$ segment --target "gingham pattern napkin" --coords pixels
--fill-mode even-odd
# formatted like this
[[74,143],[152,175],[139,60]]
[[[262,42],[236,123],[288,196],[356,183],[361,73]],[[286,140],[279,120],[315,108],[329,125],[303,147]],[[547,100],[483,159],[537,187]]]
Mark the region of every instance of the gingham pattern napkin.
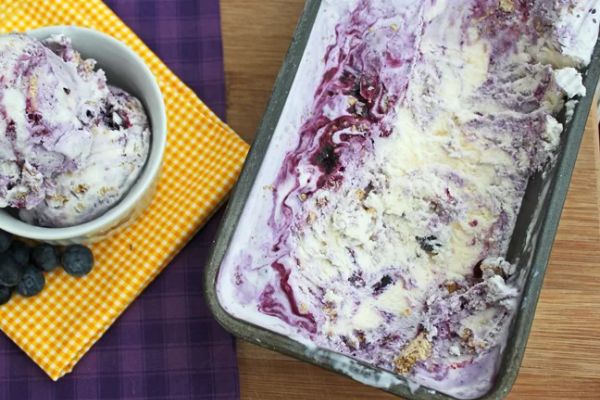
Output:
[[168,115],[168,141],[163,170],[154,201],[146,213],[128,230],[93,247],[97,265],[91,274],[81,279],[71,278],[60,270],[47,275],[47,288],[38,296],[27,300],[17,296],[8,304],[0,308],[0,328],[18,345],[54,380],[71,371],[76,363],[102,335],[125,309],[157,275],[192,236],[207,220],[224,198],[235,182],[247,151],[247,145],[209,110],[141,41],[101,0],[63,0],[59,1],[23,0],[3,4],[0,10],[0,32],[23,31],[49,25],[75,25],[88,27],[107,33],[124,42],[141,56],[156,76],[164,96]]

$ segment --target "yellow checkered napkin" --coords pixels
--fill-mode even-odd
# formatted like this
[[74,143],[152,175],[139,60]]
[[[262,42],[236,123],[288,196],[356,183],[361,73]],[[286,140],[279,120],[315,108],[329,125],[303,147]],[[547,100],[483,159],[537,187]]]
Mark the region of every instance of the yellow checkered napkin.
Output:
[[144,44],[101,0],[68,0],[56,1],[34,0],[17,1],[0,0],[0,32],[22,31],[50,25],[75,25],[93,28],[111,35],[125,43],[143,58],[157,78],[165,99],[168,116],[168,141],[163,172],[154,201],[147,212],[128,230],[93,247],[97,265],[91,274],[81,279],[71,278],[61,270],[46,275],[47,287],[39,296],[27,299],[17,296],[8,304],[0,308],[0,328],[18,345],[54,380],[70,372],[78,361],[103,334],[123,311],[161,271],[199,228],[204,224],[234,184],[246,154],[247,146],[237,135],[214,115]]

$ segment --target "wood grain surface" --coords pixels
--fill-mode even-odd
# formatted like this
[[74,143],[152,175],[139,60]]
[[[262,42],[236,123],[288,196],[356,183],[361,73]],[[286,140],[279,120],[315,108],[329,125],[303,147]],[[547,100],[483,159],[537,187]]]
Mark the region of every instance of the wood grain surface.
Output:
[[[509,399],[600,399],[600,203],[599,196],[600,163],[597,125],[594,114],[588,127],[561,222],[521,372]],[[253,138],[303,6],[303,0],[221,0],[228,102],[228,120],[233,128],[249,141]],[[395,398],[381,391],[367,387],[340,376],[244,342],[239,342],[238,352],[241,380],[242,400],[357,399],[391,399]]]

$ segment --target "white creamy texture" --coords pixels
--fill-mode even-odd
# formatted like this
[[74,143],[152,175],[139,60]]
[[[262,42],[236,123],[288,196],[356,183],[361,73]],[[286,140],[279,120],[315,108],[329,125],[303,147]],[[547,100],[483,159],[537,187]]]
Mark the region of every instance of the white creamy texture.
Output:
[[[306,225],[293,228],[292,253],[284,262],[298,267],[288,278],[302,312],[314,312],[324,336],[314,338],[319,345],[329,345],[328,338],[345,337],[354,344],[386,327],[388,314],[406,317],[398,334],[412,337],[427,312],[421,306],[445,299],[430,298],[427,289],[463,278],[490,245],[498,257],[506,252],[507,237],[495,236],[506,233],[495,226],[499,212],[504,212],[508,227],[515,222],[527,175],[548,163],[558,145],[563,126],[552,116],[564,106],[564,98],[585,95],[580,73],[573,68],[590,59],[582,39],[595,42],[597,23],[589,25],[590,18],[581,19],[580,37],[568,30],[568,38],[561,38],[561,56],[534,55],[538,60],[554,63],[555,71],[548,65],[528,64],[524,54],[537,51],[531,46],[495,70],[488,62],[492,48],[472,30],[467,43],[463,43],[459,25],[454,23],[462,11],[459,3],[438,0],[422,17],[435,23],[424,26],[418,49],[423,58],[412,67],[406,99],[395,107],[394,132],[388,137],[374,137],[373,151],[363,157],[359,165],[347,165],[344,180],[336,191],[320,190],[300,205],[307,217]],[[305,342],[306,338],[297,326],[258,311],[260,294],[265,285],[276,280],[269,266],[271,259],[265,256],[276,237],[265,225],[271,211],[273,183],[286,152],[294,149],[296,135],[305,116],[323,68],[320,62],[327,46],[334,42],[334,28],[343,13],[357,5],[357,1],[324,1],[304,57],[270,147],[223,264],[217,285],[219,301],[232,315]],[[459,397],[472,397],[488,388],[497,363],[491,356],[462,369],[451,369],[443,385],[423,368],[414,378],[417,382]],[[531,106],[541,127],[539,142],[513,144],[514,137],[501,133],[513,129],[517,138],[521,115],[517,110],[531,96],[532,88],[547,79],[550,87],[538,106]],[[488,307],[459,322],[464,330],[471,330],[476,343],[497,342],[501,345],[490,351],[501,352],[507,331],[498,331],[504,322],[494,320],[494,310]],[[403,276],[379,295],[355,299],[349,283],[353,276],[353,265],[359,265],[366,278],[397,273]],[[517,288],[507,284],[500,275],[485,275],[489,302],[497,302],[510,310],[516,309]],[[486,92],[489,77],[494,77],[494,86],[514,95],[493,97]],[[305,186],[315,172],[304,165],[300,170],[300,182]],[[314,288],[324,288],[325,316],[320,311],[324,304],[314,301]],[[456,361],[465,360],[469,357],[453,345],[448,351]],[[572,15],[567,13],[557,27],[573,27]],[[416,1],[390,1],[399,9],[416,5]],[[431,237],[426,243],[435,253],[424,251],[419,239]],[[437,334],[435,324],[427,328],[430,339]],[[475,377],[470,387],[464,388],[465,376]],[[253,266],[241,275],[237,265]],[[598,6],[598,0],[585,5]],[[285,193],[289,187],[278,187]]]
[[572,119],[574,115],[575,108],[578,104],[578,100],[570,100],[566,102],[565,107],[565,114],[566,122],[569,123]]
[[570,67],[566,67],[555,71],[554,74],[558,85],[562,88],[569,98],[572,98],[578,96],[582,96],[582,97],[586,95],[586,89],[582,82],[582,77],[580,73],[574,68]]
[[71,226],[87,222],[103,213],[116,204],[135,182],[144,165],[149,152],[150,136],[149,122],[142,105],[136,98],[118,88],[107,86],[104,71],[95,68],[97,61],[83,58],[72,47],[69,39],[59,34],[41,42],[20,33],[0,36],[0,171],[0,208],[10,207],[16,209],[21,219],[31,224],[50,227]]
[[[389,186],[394,188],[380,196],[371,196],[366,200],[372,206],[365,211],[352,196],[341,196],[338,210],[354,210],[356,214],[350,212],[315,223],[311,233],[302,238],[298,248],[300,259],[307,257],[302,264],[312,268],[303,275],[319,281],[333,274],[332,262],[347,257],[345,250],[335,250],[348,244],[370,246],[369,235],[377,225],[379,214],[401,215],[403,210],[423,208],[415,204],[407,204],[398,198],[417,200],[420,196],[399,196],[399,193],[423,193],[439,191],[437,169],[473,169],[472,186],[482,188],[495,183],[499,192],[505,192],[502,181],[495,182],[493,167],[485,168],[486,160],[493,160],[508,165],[512,162],[506,155],[494,148],[482,149],[464,142],[457,125],[469,112],[464,108],[465,100],[487,77],[486,50],[482,43],[477,43],[464,52],[457,52],[469,70],[455,69],[452,61],[433,64],[445,69],[442,81],[435,86],[449,102],[445,103],[443,113],[427,124],[426,129],[418,126],[411,110],[399,109],[398,125],[405,134],[394,136],[395,142],[387,142],[378,149],[376,157],[392,179]],[[320,54],[333,37],[331,33],[339,15],[351,8],[357,2],[341,2],[325,1],[315,23],[315,27],[271,145],[265,159],[271,161],[262,167],[227,256],[235,254],[255,241],[256,233],[250,233],[255,221],[264,218],[265,210],[262,203],[270,197],[269,185],[277,171],[271,166],[280,164],[284,154],[281,148],[289,148],[294,140],[292,134],[299,128],[301,115],[309,104],[304,101],[317,85],[316,79],[304,79],[305,76],[318,76],[322,68],[314,54]],[[231,312],[264,326],[273,324],[288,331],[290,327],[277,319],[253,311],[255,304],[243,304],[235,300],[235,296],[227,294],[237,289],[226,279],[219,280],[221,300]],[[452,232],[441,236],[453,242],[453,246],[444,246],[444,252],[450,252],[447,257],[472,258],[479,248],[467,249],[461,241],[461,232],[469,229],[466,225],[468,218],[476,214],[481,225],[489,224],[486,210],[474,210],[465,212],[465,221],[456,223]],[[410,301],[399,287],[377,300],[381,304],[368,306],[398,311]],[[411,181],[401,178],[420,166],[430,165],[431,180],[423,179],[418,182],[429,182],[425,187],[402,187]],[[369,253],[362,259],[367,266],[378,262],[372,256],[381,257],[379,264],[383,265],[400,256],[397,252],[407,249],[389,248]],[[571,73],[574,69],[565,68],[558,79],[569,78],[563,88],[570,94],[582,94],[580,88],[571,89],[573,81],[581,83],[580,75]],[[362,309],[356,313],[358,323],[368,326],[379,323],[379,319]],[[398,228],[397,235],[414,236],[417,227],[409,224]],[[547,117],[553,143],[556,136],[558,123],[551,117]],[[425,282],[434,278],[426,267],[415,277]],[[437,56],[435,48],[425,40],[422,47],[434,60]],[[325,252],[318,237],[335,238]],[[463,144],[456,155],[447,151],[454,141]],[[457,45],[452,42],[457,36],[447,35],[449,49]],[[416,98],[420,95],[418,86],[411,86]],[[438,2],[437,12],[443,11],[445,2]],[[336,328],[343,330],[346,323],[340,322]],[[223,264],[224,272],[229,264],[227,258]],[[431,160],[439,160],[438,166],[431,165]],[[393,245],[393,240],[382,243]],[[466,265],[457,261],[456,266]],[[459,275],[465,271],[455,271]],[[452,30],[443,30],[447,34]]]
[[[84,166],[73,172],[59,175],[54,180],[54,194],[47,197],[44,203],[32,209],[20,211],[19,215],[25,222],[52,225],[59,221],[66,226],[80,224],[82,215],[98,215],[106,211],[125,194],[137,179],[149,151],[150,137],[147,117],[139,100],[126,94],[121,99],[112,101],[121,109],[126,111],[132,126],[128,129],[112,130],[101,124],[91,129],[92,140]],[[80,145],[77,140],[72,143],[65,143],[65,152]],[[111,88],[111,92],[125,94],[119,89]],[[116,112],[113,118],[120,118]]]
[[[396,133],[390,137],[376,139],[373,155],[360,166],[361,172],[344,182],[339,193],[325,193],[328,204],[301,233],[295,245],[295,254],[303,273],[292,275],[293,286],[309,298],[312,286],[327,287],[326,298],[335,305],[336,318],[325,322],[325,330],[333,335],[352,336],[355,329],[374,329],[383,323],[382,312],[410,315],[415,305],[422,303],[427,294],[422,288],[463,277],[481,256],[486,233],[492,229],[501,204],[498,199],[519,197],[516,189],[507,177],[518,173],[519,169],[530,167],[530,157],[524,148],[517,156],[519,162],[515,165],[513,155],[500,146],[488,146],[486,137],[479,138],[470,132],[466,122],[472,120],[476,111],[482,110],[500,115],[513,113],[499,102],[482,105],[476,92],[488,77],[489,48],[482,40],[461,48],[461,33],[450,19],[441,19],[442,27],[438,23],[426,29],[420,47],[425,60],[414,67],[405,104],[399,106],[396,112]],[[381,275],[393,265],[411,265],[404,279],[414,280],[415,290],[407,290],[403,284],[396,284],[380,296],[365,300],[359,305],[342,300],[349,295],[347,282],[354,270],[353,258],[368,275]],[[445,187],[450,189],[447,195],[455,199],[459,216],[449,225],[431,219],[431,200],[444,198]],[[425,237],[433,234],[441,246],[436,257],[429,257],[421,253],[414,236]],[[549,151],[557,145],[562,126],[549,114],[546,118]],[[550,98],[547,107],[551,113],[560,108],[563,102]],[[506,209],[510,221],[515,221],[517,209]],[[370,184],[376,189],[367,195],[359,189]],[[453,171],[461,171],[461,182],[453,182]],[[306,209],[319,209],[310,203]],[[440,265],[440,259],[453,261]],[[477,219],[476,228],[468,224]]]
[[590,63],[592,52],[596,43],[596,39],[598,35],[598,18],[600,18],[600,12],[598,0],[576,0],[572,6],[562,12],[558,20],[556,32],[567,32],[567,35],[558,35],[562,54],[574,60],[577,66],[584,66]]
[[542,42],[538,48],[530,53],[542,63],[550,63],[558,67],[574,67],[578,68],[589,65],[598,34],[598,24],[600,12],[598,0],[548,0],[548,3],[561,4],[568,4],[568,6],[560,8],[559,14],[555,14],[548,5],[540,6],[548,10],[547,20],[553,24],[553,34],[549,41]]
[[[0,155],[0,168],[4,171],[12,170],[17,174],[16,153],[29,154],[27,162],[29,173],[21,184],[15,186],[4,196],[0,196],[0,207],[7,207],[13,200],[28,194],[32,189],[43,192],[44,177],[51,171],[58,170],[63,162],[62,150],[75,164],[81,164],[89,155],[92,139],[89,131],[81,130],[77,132],[77,146],[70,146],[68,141],[73,138],[70,134],[59,137],[50,136],[43,141],[31,139],[31,133],[27,127],[26,96],[39,100],[34,106],[46,117],[45,121],[50,128],[66,128],[74,126],[73,121],[82,116],[88,108],[100,102],[109,93],[106,87],[102,88],[97,85],[98,79],[103,79],[104,73],[100,71],[85,77],[77,73],[77,65],[63,62],[59,57],[49,51],[44,51],[34,55],[44,60],[42,64],[33,64],[36,71],[34,76],[29,80],[20,76],[21,70],[14,66],[23,63],[19,59],[26,49],[31,50],[31,39],[24,40],[22,36],[12,35],[0,35],[0,68],[6,82],[16,82],[15,87],[6,89],[0,101],[5,113],[2,119],[3,133],[6,129],[6,121],[13,120],[16,133],[15,140],[9,144],[6,136],[2,135],[2,151]],[[62,88],[78,88],[68,95]],[[22,88],[27,88],[28,92],[23,92]],[[58,151],[51,150],[55,145]],[[51,91],[52,98],[48,97]]]
[[[223,264],[233,267],[237,254],[244,249],[257,246],[265,239],[263,235],[270,235],[267,230],[257,232],[254,228],[258,222],[267,220],[270,212],[269,208],[264,206],[272,201],[272,183],[286,154],[297,142],[296,135],[311,105],[307,100],[312,98],[320,80],[313,77],[323,76],[325,66],[322,62],[322,56],[335,37],[335,27],[344,14],[356,6],[358,0],[347,1],[323,0],[287,100],[249,197],[239,224]],[[278,319],[256,311],[257,293],[241,293],[249,303],[236,301],[238,290],[230,279],[219,279],[219,298],[223,305],[235,315],[244,315],[249,321],[261,326],[265,326],[275,331],[292,335],[295,339],[304,341],[303,337],[294,333],[286,323]],[[262,279],[259,274],[255,279]]]

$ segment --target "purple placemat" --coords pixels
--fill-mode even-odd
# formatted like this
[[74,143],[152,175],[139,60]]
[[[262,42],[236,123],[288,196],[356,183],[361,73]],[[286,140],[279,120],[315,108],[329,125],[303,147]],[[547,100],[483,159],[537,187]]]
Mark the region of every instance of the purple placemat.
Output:
[[[163,399],[239,399],[238,375],[233,338],[219,327],[205,305],[202,290],[202,269],[222,213],[218,213],[211,221],[117,321],[75,368],[73,372],[55,383],[4,335],[0,335],[0,399],[14,400]],[[107,4],[140,36],[150,48],[223,119],[225,112],[225,90],[218,0],[107,0]]]

